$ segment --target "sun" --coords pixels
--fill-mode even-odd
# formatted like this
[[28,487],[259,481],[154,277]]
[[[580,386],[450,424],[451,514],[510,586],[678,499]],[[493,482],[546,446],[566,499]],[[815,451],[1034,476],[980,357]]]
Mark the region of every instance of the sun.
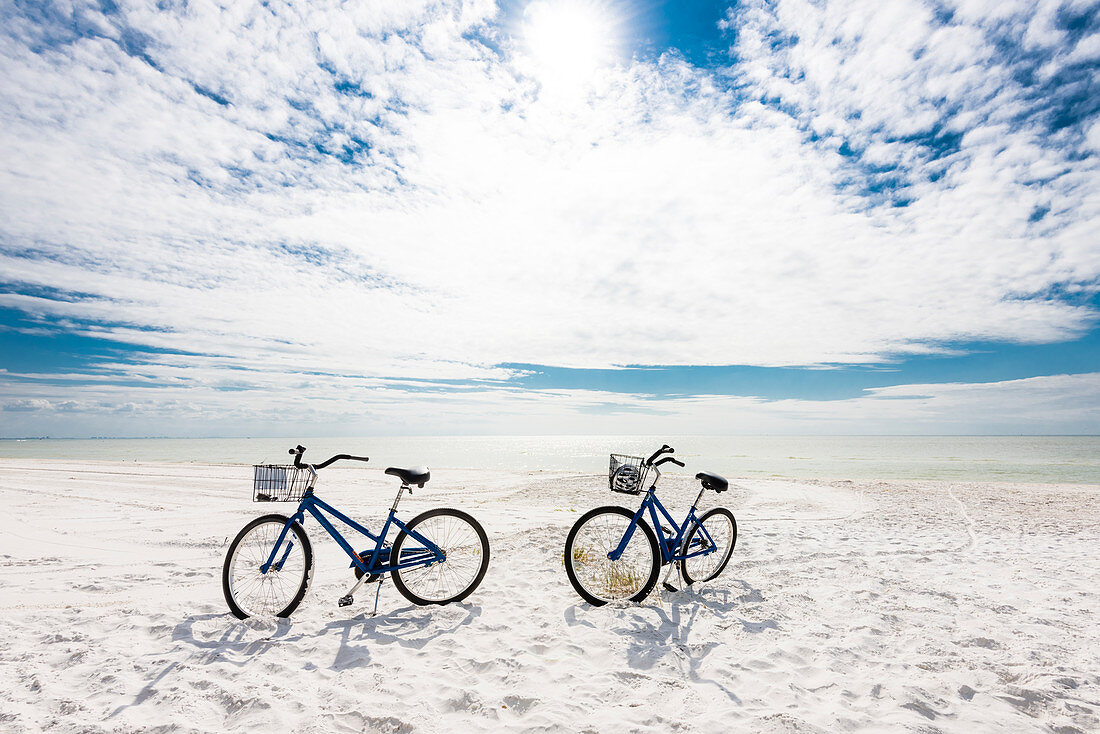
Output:
[[615,25],[609,7],[604,3],[582,0],[535,0],[524,10],[524,36],[533,74],[545,87],[564,88],[582,85],[590,81],[598,70],[612,61],[615,47]]

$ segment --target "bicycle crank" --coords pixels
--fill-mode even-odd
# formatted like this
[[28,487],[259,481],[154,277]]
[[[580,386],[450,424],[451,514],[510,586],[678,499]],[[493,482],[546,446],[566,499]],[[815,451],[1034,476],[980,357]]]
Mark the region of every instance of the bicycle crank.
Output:
[[[353,562],[352,566],[357,580],[362,580],[364,576],[364,572],[357,566]],[[365,583],[371,583],[376,581],[380,578],[380,574],[372,573],[367,576]],[[383,546],[383,557],[389,559],[389,554],[390,546],[388,543]],[[361,560],[370,556],[372,552],[370,551],[365,551],[359,554]]]
[[[371,583],[377,581],[381,575],[376,573],[371,574],[367,575],[365,583]],[[364,572],[355,566],[354,573],[357,580],[362,580],[364,577]]]

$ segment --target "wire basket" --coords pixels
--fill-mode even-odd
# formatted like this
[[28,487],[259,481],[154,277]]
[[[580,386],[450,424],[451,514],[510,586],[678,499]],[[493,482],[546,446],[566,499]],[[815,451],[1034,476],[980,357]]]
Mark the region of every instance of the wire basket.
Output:
[[309,484],[310,474],[308,469],[285,465],[254,465],[254,502],[278,502],[301,501]]
[[609,489],[616,492],[634,495],[641,494],[646,487],[647,478],[654,484],[661,473],[655,468],[645,466],[643,458],[611,453],[609,471]]

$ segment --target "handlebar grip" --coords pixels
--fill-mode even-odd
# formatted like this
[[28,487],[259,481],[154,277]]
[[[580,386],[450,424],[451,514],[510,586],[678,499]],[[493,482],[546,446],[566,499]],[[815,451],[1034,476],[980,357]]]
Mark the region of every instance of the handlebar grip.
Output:
[[301,445],[297,445],[295,449],[290,449],[288,453],[294,456],[294,461],[293,466],[300,468],[301,466],[301,455],[305,452],[306,448]]
[[646,463],[652,465],[653,461],[662,454],[667,453],[673,453],[674,449],[665,443],[664,445],[650,456]]
[[685,463],[682,462],[676,459],[671,457],[667,457],[670,462],[675,464],[682,468],[686,466]]
[[670,456],[667,456],[655,462],[652,466],[659,466],[665,463],[671,462],[681,467],[685,467],[685,464]]

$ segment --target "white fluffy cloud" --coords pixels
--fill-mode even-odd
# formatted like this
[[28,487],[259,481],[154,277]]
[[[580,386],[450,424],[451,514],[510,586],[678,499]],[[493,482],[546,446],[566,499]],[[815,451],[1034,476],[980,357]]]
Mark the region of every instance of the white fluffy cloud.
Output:
[[[38,316],[47,324],[124,342],[205,354],[201,381],[237,380],[256,388],[294,385],[308,372],[359,378],[507,379],[504,362],[593,367],[638,364],[808,365],[880,361],[973,340],[1040,342],[1073,338],[1091,326],[1095,315],[1078,296],[1095,291],[1100,271],[1100,193],[1093,119],[1053,128],[1047,108],[1073,95],[1073,70],[1093,56],[1093,37],[1069,38],[1053,5],[964,3],[952,9],[918,3],[783,2],[737,5],[724,19],[732,51],[726,68],[699,69],[673,54],[657,59],[619,59],[572,96],[547,95],[527,73],[522,39],[511,38],[492,2],[230,4],[123,2],[111,13],[84,2],[5,11],[0,88],[0,272],[8,287],[0,305]],[[178,366],[167,356],[147,368],[162,379]]]

